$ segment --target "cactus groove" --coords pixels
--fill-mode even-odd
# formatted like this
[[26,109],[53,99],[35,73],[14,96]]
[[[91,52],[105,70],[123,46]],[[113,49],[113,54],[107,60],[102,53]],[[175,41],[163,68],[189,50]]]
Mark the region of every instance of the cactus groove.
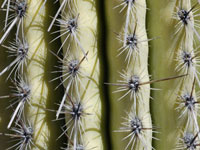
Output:
[[199,48],[200,36],[200,0],[82,0],[0,0],[0,30],[0,129],[0,140],[1,150],[57,150],[61,149],[68,150],[166,150],[200,150],[199,116],[200,62]]

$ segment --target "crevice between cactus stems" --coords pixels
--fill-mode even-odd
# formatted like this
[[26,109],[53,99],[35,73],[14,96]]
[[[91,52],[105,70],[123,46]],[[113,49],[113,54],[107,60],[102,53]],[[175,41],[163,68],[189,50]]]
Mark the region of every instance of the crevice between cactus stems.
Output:
[[108,64],[107,47],[107,24],[105,14],[105,1],[107,0],[97,0],[96,3],[97,7],[98,27],[98,53],[100,60],[100,72],[101,70],[100,79],[100,94],[102,102],[102,118],[101,123],[102,137],[104,145],[104,150],[111,150],[112,148],[110,131],[110,100],[108,91],[108,86],[103,83],[107,83],[109,80],[109,68]]

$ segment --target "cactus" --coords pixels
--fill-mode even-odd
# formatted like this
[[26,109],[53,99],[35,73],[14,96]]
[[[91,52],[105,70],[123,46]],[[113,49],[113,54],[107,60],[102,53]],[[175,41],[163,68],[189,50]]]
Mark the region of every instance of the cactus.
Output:
[[1,25],[0,42],[1,46],[0,56],[1,60],[0,67],[0,83],[1,87],[0,94],[0,139],[1,149],[32,150],[49,150],[54,149],[77,150],[102,150],[107,149],[122,150],[149,150],[154,149],[165,150],[179,149],[194,150],[199,149],[200,136],[199,131],[199,91],[200,86],[199,59],[199,44],[200,40],[199,29],[199,13],[200,6],[198,0],[153,0],[57,0],[53,1],[43,0],[0,0],[1,11],[0,15]]

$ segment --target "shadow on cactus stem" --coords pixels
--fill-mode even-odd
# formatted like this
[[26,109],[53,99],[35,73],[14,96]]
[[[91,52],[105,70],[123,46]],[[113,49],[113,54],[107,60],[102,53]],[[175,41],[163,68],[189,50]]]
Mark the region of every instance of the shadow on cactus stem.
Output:
[[[5,109],[11,104],[9,100],[10,99],[0,99],[0,133],[6,133],[10,131],[6,129],[9,122],[11,116],[13,112],[14,108]],[[9,86],[13,85],[12,84],[9,80],[7,82],[6,79],[9,73],[8,72],[6,73],[0,77],[0,85],[1,89],[0,92],[0,96],[9,94],[11,92]],[[1,45],[0,47],[0,59],[2,63],[0,65],[0,70],[3,70],[5,66],[7,66],[13,60],[7,57],[8,55],[7,51],[6,53],[6,48],[3,48]],[[10,139],[11,138],[1,135],[0,136],[0,141],[1,149],[5,149],[13,145],[11,144],[13,143],[6,142],[4,141],[9,141]],[[12,33],[9,35],[7,39],[4,43],[6,45],[8,45],[10,41],[12,41],[15,37],[16,28],[14,28]],[[0,10],[0,22],[3,22],[6,15],[6,12],[2,10]],[[3,23],[1,23],[0,26],[0,36],[1,38],[4,32],[5,32],[3,29],[5,24]],[[0,4],[1,6],[3,1],[1,1]],[[13,76],[10,77],[13,78]]]

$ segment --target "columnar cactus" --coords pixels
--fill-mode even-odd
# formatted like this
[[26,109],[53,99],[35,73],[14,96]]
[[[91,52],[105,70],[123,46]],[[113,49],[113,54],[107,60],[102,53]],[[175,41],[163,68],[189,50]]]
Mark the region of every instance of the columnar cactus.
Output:
[[177,0],[173,1],[155,0],[61,0],[50,1],[44,0],[2,0],[0,3],[2,11],[0,14],[1,24],[0,42],[1,46],[0,81],[1,88],[0,93],[0,139],[1,149],[32,150],[51,150],[55,149],[76,150],[89,150],[93,149],[100,150],[108,149],[121,150],[146,150],[157,149],[162,150],[183,149],[194,150],[199,149],[200,136],[199,131],[199,97],[198,90],[200,86],[199,59],[199,44],[200,40],[199,29],[199,10],[200,6],[198,0]]

